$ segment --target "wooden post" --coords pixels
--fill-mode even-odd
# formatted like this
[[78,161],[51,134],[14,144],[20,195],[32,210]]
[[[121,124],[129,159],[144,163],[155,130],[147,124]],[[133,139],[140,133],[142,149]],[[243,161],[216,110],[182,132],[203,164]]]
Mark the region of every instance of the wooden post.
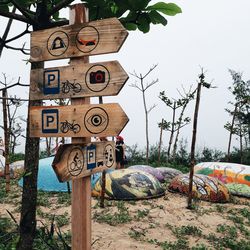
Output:
[[[71,210],[72,226],[72,250],[91,250],[91,176],[73,180],[72,181],[72,206]],[[70,6],[70,24],[78,24],[83,23],[88,21],[88,11],[83,4],[78,4]],[[88,57],[84,57],[74,59],[76,58],[70,60],[70,64],[73,65],[88,63],[89,60]],[[90,104],[90,98],[78,98],[71,100],[71,104]],[[72,138],[72,143],[85,143],[91,140],[89,138]]]
[[10,190],[10,177],[9,160],[9,131],[7,117],[7,90],[5,89],[2,90],[3,102],[3,112],[4,130],[4,145],[5,149],[4,153],[5,159],[5,166],[4,170],[6,182],[6,192],[9,192]]

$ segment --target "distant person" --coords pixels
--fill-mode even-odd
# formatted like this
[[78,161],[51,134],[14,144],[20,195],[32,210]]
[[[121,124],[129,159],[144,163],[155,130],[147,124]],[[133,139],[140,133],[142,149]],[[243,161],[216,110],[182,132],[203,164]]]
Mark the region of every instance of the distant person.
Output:
[[115,152],[116,156],[116,167],[117,169],[121,169],[124,168],[125,156],[125,147],[124,140],[122,136],[117,136],[116,139],[116,148]]

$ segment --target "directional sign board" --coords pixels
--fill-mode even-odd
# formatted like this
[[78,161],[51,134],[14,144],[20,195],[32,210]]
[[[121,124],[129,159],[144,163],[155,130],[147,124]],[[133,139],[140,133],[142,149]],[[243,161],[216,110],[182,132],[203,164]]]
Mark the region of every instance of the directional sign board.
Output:
[[32,32],[31,35],[31,54],[30,61],[34,62],[67,58],[78,57],[90,55],[95,55],[109,53],[118,52],[126,38],[128,33],[117,18],[108,18],[110,19],[105,19],[82,24],[65,26]]
[[31,100],[55,99],[62,98],[71,98],[101,96],[106,96],[117,95],[127,80],[128,76],[121,66],[118,61],[113,61],[109,62],[97,63],[52,68],[31,70],[30,97]]
[[128,122],[128,118],[122,109],[119,104],[113,103],[115,104],[105,104],[93,105],[89,104],[83,105],[59,106],[34,106],[30,108],[30,137],[71,137],[112,136],[119,134],[120,132]]
[[58,150],[53,162],[52,165],[57,176],[60,182],[64,182],[73,179],[79,178],[93,174],[102,171],[106,169],[115,167],[115,143],[112,141],[108,141],[106,142],[97,142],[86,144],[69,144],[61,145]]

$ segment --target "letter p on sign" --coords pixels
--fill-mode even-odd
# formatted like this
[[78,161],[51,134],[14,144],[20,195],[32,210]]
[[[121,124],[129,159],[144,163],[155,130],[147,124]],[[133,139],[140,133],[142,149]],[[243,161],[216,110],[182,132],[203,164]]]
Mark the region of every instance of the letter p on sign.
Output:
[[59,115],[58,109],[51,109],[45,110],[47,109],[43,110],[42,111],[42,132],[45,133],[58,133]]

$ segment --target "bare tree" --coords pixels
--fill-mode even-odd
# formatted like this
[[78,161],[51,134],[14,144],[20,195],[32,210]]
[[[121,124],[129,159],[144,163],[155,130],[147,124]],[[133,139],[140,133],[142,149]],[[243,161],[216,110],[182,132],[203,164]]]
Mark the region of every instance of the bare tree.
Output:
[[188,209],[192,209],[192,198],[193,194],[192,192],[193,184],[193,180],[195,161],[195,151],[196,139],[197,129],[198,119],[199,109],[201,94],[201,89],[202,87],[211,88],[211,84],[205,82],[205,75],[203,71],[203,69],[201,69],[201,74],[199,75],[199,79],[197,88],[196,97],[196,101],[194,113],[193,124],[193,129],[191,146],[191,150],[190,157],[191,157],[190,162],[190,167],[189,184],[188,203],[187,207]]
[[135,73],[135,72],[130,75],[132,75],[138,79],[139,79],[140,83],[140,84],[135,83],[130,85],[132,87],[137,88],[140,92],[141,90],[142,95],[144,108],[145,117],[145,121],[146,139],[146,161],[148,164],[149,154],[149,128],[148,130],[149,124],[149,114],[156,106],[155,104],[149,108],[147,106],[146,97],[146,93],[145,93],[147,90],[148,89],[158,82],[158,79],[154,80],[153,80],[149,83],[145,84],[144,81],[147,76],[158,66],[156,65],[154,65],[154,66],[150,68],[148,72],[144,75]]
[[[171,121],[167,121],[163,119],[162,123],[159,124],[160,127],[163,127],[163,129],[169,131],[170,133],[169,143],[167,151],[167,156],[168,160],[170,160],[170,156],[171,148],[173,143],[175,132],[178,132],[177,136],[176,145],[177,145],[178,138],[180,129],[190,123],[190,119],[189,117],[183,118],[184,112],[190,98],[181,98],[177,100],[175,99],[170,99],[170,98],[166,96],[165,91],[161,91],[159,97],[166,105],[166,106],[172,110],[172,119]],[[177,110],[181,108],[182,108],[181,112],[180,112],[179,116],[178,116],[177,111]],[[177,116],[179,117],[178,118],[175,117]]]
[[192,86],[190,86],[190,88],[188,92],[187,93],[183,87],[183,90],[184,94],[181,94],[180,90],[179,93],[182,97],[182,106],[180,114],[178,120],[177,130],[176,132],[175,141],[173,147],[172,155],[172,159],[175,160],[176,155],[177,147],[180,131],[180,129],[190,123],[190,121],[191,121],[189,117],[183,118],[185,110],[186,110],[187,106],[188,105],[190,101],[194,99],[194,95],[196,90],[194,91],[192,91]]

